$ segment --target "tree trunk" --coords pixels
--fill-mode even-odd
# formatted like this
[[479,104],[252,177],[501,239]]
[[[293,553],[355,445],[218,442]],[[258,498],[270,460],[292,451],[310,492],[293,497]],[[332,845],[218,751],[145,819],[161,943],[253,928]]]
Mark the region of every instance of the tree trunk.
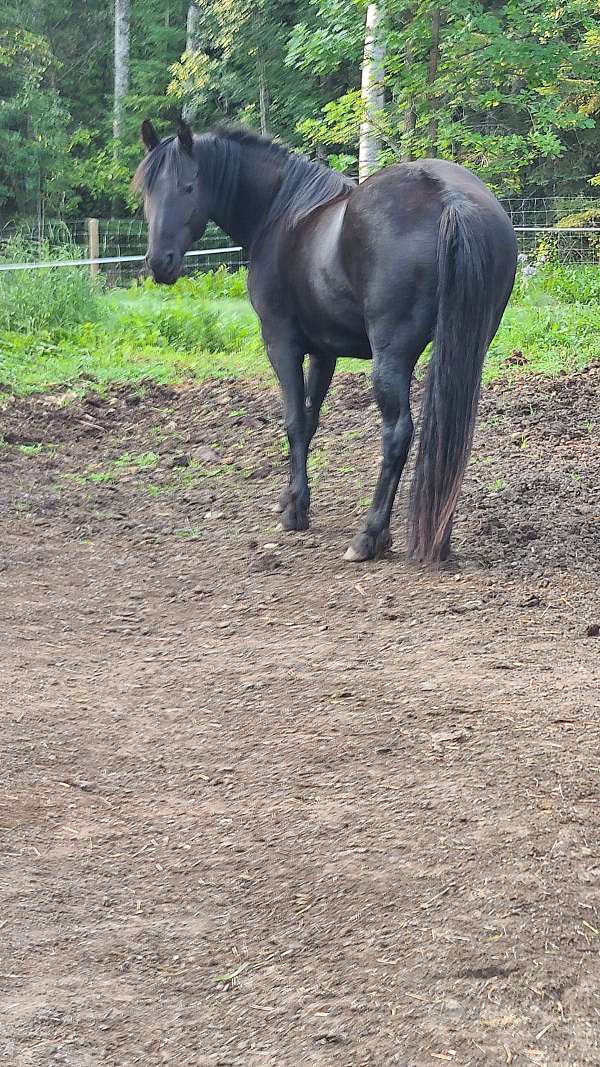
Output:
[[[416,128],[417,115],[414,98],[408,97],[404,119],[404,146],[402,158],[409,161],[413,159],[413,139]],[[408,73],[414,65],[414,55],[411,41],[407,41],[405,47],[405,59],[404,64]]]
[[[191,54],[201,51],[201,46],[200,34],[201,26],[201,12],[196,0],[191,0],[187,13],[186,36],[186,52]],[[187,101],[182,108],[182,115],[184,120],[189,123],[193,122],[196,114],[196,108],[192,101]]]
[[259,105],[261,136],[267,136],[269,128],[269,95],[265,69],[264,57],[259,49],[257,60],[257,72],[259,91]]
[[115,32],[114,39],[114,96],[113,119],[113,136],[117,142],[121,140],[123,135],[124,101],[129,89],[129,61],[130,39],[130,0],[115,0],[114,19]]
[[201,13],[198,4],[193,0],[188,6],[187,17],[186,51],[192,53],[200,50],[200,25]]
[[[439,63],[439,53],[441,18],[441,8],[435,8],[432,13],[431,26],[431,42],[428,63],[427,83],[432,86],[436,80]],[[428,131],[431,155],[435,156],[437,152],[438,130],[437,108],[440,102],[433,93],[430,97],[430,105],[433,110],[433,114],[429,122]]]
[[253,27],[253,33],[256,43],[256,74],[258,87],[260,126],[262,136],[267,136],[269,129],[270,94],[267,81],[265,57],[263,45],[265,31],[264,26],[264,4],[256,4],[252,17]]
[[364,117],[360,128],[359,151],[359,181],[363,181],[376,169],[378,156],[381,146],[381,139],[377,133],[374,121],[377,112],[382,110],[384,102],[384,62],[385,49],[379,33],[381,17],[378,3],[370,3],[367,8],[361,89]]

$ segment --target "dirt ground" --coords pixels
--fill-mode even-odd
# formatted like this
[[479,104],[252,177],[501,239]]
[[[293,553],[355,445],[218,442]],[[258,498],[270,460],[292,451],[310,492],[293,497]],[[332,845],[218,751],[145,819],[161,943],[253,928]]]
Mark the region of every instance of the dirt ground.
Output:
[[286,472],[275,391],[235,381],[141,393],[129,387],[70,401],[60,393],[11,402],[1,411],[0,552],[2,758],[0,786],[0,1064],[12,1067],[61,1064],[70,1067],[188,1067],[504,1065],[559,1067],[600,1064],[600,463],[600,365],[576,376],[487,388],[454,538],[460,563],[435,574],[408,565],[402,555],[401,505],[390,557],[358,568],[341,560],[375,479],[379,421],[365,377],[339,376],[313,458],[313,527],[302,536],[280,533],[271,509]]

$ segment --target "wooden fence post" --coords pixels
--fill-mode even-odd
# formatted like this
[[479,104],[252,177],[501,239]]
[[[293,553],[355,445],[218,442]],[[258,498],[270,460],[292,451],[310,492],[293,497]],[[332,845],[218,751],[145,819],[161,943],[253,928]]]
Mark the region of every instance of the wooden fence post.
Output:
[[[100,250],[99,239],[99,220],[96,218],[87,218],[88,244],[88,258],[93,259],[98,259]],[[90,266],[90,272],[93,279],[97,278],[99,273],[99,264],[93,262]]]

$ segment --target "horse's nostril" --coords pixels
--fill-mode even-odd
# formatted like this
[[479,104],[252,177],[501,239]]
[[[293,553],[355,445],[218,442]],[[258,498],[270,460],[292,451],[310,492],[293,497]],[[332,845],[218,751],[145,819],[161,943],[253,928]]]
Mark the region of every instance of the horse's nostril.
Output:
[[147,255],[147,265],[155,281],[166,284],[171,284],[175,281],[178,271],[177,267],[178,261],[176,250],[167,252],[153,253]]

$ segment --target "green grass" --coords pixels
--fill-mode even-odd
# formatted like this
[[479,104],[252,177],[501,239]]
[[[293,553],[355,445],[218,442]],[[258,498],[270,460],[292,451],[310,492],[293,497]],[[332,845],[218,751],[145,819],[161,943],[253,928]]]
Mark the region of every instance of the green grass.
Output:
[[[46,270],[0,271],[0,337],[5,331],[31,335],[50,330],[68,331],[84,323],[97,320],[101,311],[100,288],[92,285],[89,273],[77,267],[65,267]],[[16,263],[54,259],[61,260],[77,258],[79,250],[70,246],[52,249],[44,243],[31,245],[20,238],[14,238],[3,245],[0,255],[0,261]]]
[[18,446],[18,449],[21,454],[27,456],[36,456],[40,454],[43,450],[44,446],[40,442],[35,444],[27,445],[22,445]]
[[[563,371],[573,371],[600,357],[600,305],[574,304],[554,302],[540,305],[528,300],[522,303],[512,302],[507,309],[500,329],[490,349],[484,370],[484,381],[505,377],[515,378],[532,372],[554,376]],[[514,350],[520,351],[528,362],[522,366],[511,366],[505,362]]]
[[[217,376],[273,378],[263,349],[258,322],[245,295],[245,271],[229,274],[223,270],[193,278],[184,278],[171,288],[160,288],[149,282],[125,290],[105,291],[94,285],[84,268],[0,274],[0,394],[24,394],[56,387],[72,390],[102,389],[114,383],[140,384],[148,380],[165,384]],[[586,365],[600,355],[600,271],[599,267],[563,268],[545,265],[533,277],[519,276],[513,297],[486,361],[484,379],[513,378],[533,372],[554,375]],[[369,372],[369,363],[356,360],[340,360],[340,369]],[[523,352],[523,366],[510,361],[513,350]]]
[[113,461],[114,466],[120,469],[127,468],[140,471],[154,469],[158,463],[158,454],[152,451],[141,454],[137,454],[126,452]]

